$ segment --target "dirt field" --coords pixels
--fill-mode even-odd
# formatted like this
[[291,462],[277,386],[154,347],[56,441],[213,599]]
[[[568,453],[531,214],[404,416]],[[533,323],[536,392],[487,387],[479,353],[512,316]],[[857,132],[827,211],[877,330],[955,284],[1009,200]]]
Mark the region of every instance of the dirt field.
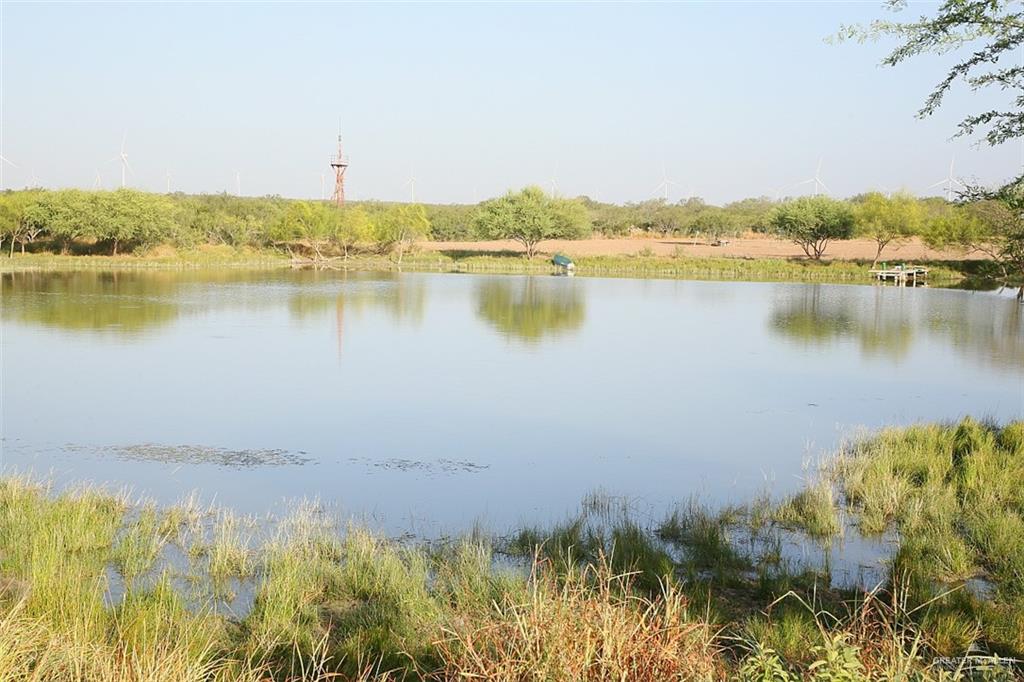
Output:
[[[555,240],[541,243],[541,251],[546,254],[561,252],[572,256],[631,255],[648,249],[656,255],[673,255],[677,252],[689,256],[722,256],[756,258],[779,258],[804,257],[802,250],[791,242],[770,238],[740,238],[732,240],[728,245],[717,247],[683,238],[630,238],[612,239],[596,238],[577,241]],[[982,257],[957,251],[942,251],[929,248],[917,239],[898,245],[888,245],[881,256],[883,261],[946,260],[964,260]],[[422,242],[421,248],[431,251],[465,251],[480,252],[523,251],[522,247],[512,241],[479,241],[475,242]],[[831,243],[825,254],[825,259],[854,260],[872,260],[877,247],[872,240],[856,239]]]

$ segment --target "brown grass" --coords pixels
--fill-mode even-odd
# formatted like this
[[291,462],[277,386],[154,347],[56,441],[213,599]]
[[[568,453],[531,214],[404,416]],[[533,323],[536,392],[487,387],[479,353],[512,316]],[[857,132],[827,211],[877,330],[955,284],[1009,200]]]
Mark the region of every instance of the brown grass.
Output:
[[720,679],[725,675],[714,632],[703,620],[690,618],[688,601],[676,588],[668,586],[654,599],[634,595],[629,574],[615,574],[603,556],[600,563],[557,577],[541,563],[535,570],[524,600],[507,595],[488,612],[473,616],[446,630],[449,637],[436,644],[445,666],[440,679],[535,680],[619,680],[648,681]]

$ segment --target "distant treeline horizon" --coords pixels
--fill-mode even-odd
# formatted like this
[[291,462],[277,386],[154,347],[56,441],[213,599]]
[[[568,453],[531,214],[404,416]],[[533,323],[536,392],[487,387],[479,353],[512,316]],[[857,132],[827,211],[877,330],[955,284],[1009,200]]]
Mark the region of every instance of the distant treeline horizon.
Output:
[[457,241],[508,239],[519,242],[531,258],[540,242],[553,239],[581,239],[595,234],[611,238],[635,235],[690,236],[714,243],[749,232],[770,234],[798,243],[810,258],[820,259],[831,241],[859,237],[875,240],[879,258],[887,245],[918,236],[933,245],[985,251],[996,262],[1014,251],[1002,231],[1008,221],[994,201],[951,202],[941,197],[919,198],[906,193],[883,194],[874,191],[841,200],[822,195],[780,199],[753,197],[716,206],[694,197],[671,204],[660,198],[625,204],[602,203],[585,196],[572,198],[549,194],[535,186],[473,204],[430,204],[365,200],[347,202],[340,210],[332,201],[238,196],[230,194],[153,193],[124,188],[115,190],[8,190],[0,193],[0,247],[9,253],[36,251],[113,254],[139,252],[164,244],[184,249],[213,244],[256,249],[274,248],[317,261],[368,251],[401,255],[418,240]]

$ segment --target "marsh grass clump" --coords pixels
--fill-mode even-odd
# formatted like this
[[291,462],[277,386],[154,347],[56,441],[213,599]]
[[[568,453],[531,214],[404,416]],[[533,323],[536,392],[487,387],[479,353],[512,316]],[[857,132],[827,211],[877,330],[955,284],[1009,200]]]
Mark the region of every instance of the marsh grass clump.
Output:
[[443,669],[441,679],[560,680],[635,680],[639,682],[690,679],[704,680],[721,679],[726,673],[714,630],[689,611],[687,599],[677,589],[667,585],[661,594],[651,597],[634,597],[629,576],[617,574],[606,560],[564,573],[550,570],[550,564],[537,564],[524,598],[505,598],[496,603],[491,611],[476,614],[445,629],[445,637],[438,643]]
[[979,576],[992,586],[993,600],[983,608],[966,600],[944,610],[924,609],[919,613],[922,625],[935,632],[936,647],[949,651],[972,635],[978,642],[1020,654],[1019,641],[1007,645],[1006,629],[998,624],[1024,616],[1024,492],[1018,482],[1024,479],[1024,451],[1020,450],[1024,422],[1015,422],[1002,426],[968,417],[954,424],[929,424],[886,430],[852,444],[837,462],[839,484],[863,533],[895,531],[899,544],[892,561],[891,578],[893,585],[906,585],[915,601],[930,605],[950,587]]
[[129,581],[149,571],[154,565],[168,537],[162,532],[162,525],[159,513],[153,504],[148,504],[137,511],[136,517],[127,527],[113,548],[113,559],[123,577]]
[[781,503],[773,512],[773,518],[785,527],[798,530],[817,540],[830,540],[842,533],[842,526],[839,507],[832,484],[824,478],[810,484]]
[[505,544],[504,550],[510,555],[526,558],[541,558],[550,562],[562,573],[569,574],[579,566],[593,564],[605,559],[615,572],[633,574],[632,585],[652,593],[660,591],[664,583],[674,580],[676,565],[658,536],[637,524],[629,515],[627,506],[595,504],[592,498],[585,498],[582,512],[571,520],[545,531],[535,528],[520,530]]
[[687,564],[691,571],[710,570],[718,577],[726,577],[737,571],[748,567],[749,563],[734,547],[729,536],[729,527],[736,522],[734,509],[716,513],[692,499],[686,506],[678,508],[659,526],[656,532],[660,539],[684,550]]
[[163,511],[160,520],[159,533],[164,536],[170,541],[183,542],[188,534],[195,535],[202,532],[202,524],[204,513],[197,501],[197,497],[194,493],[187,498]]
[[252,574],[255,567],[251,554],[252,530],[255,524],[253,519],[241,517],[228,510],[221,510],[215,517],[209,543],[204,545],[198,545],[198,552],[207,557],[207,573],[216,584],[226,584],[231,578],[246,578]]
[[329,600],[329,588],[339,575],[340,544],[333,525],[321,516],[311,505],[301,507],[283,521],[276,535],[262,550],[261,579],[257,588],[252,608],[243,623],[246,636],[245,649],[250,660],[271,659],[277,671],[292,677],[322,654],[328,635],[326,623],[321,616],[324,606]]

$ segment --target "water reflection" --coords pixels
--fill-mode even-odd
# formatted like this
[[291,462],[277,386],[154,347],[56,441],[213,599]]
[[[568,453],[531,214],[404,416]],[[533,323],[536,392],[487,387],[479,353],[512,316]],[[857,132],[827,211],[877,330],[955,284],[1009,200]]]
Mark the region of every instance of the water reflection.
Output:
[[855,341],[864,355],[900,360],[908,355],[915,343],[927,337],[947,344],[967,358],[996,366],[1024,370],[1024,307],[1011,298],[975,293],[984,298],[972,303],[963,292],[918,291],[881,287],[853,292],[829,285],[807,285],[787,288],[784,296],[774,300],[768,326],[777,334],[811,345],[824,346],[843,339]]
[[[829,449],[852,429],[976,414],[1020,418],[1024,361],[1024,309],[1009,297],[978,293],[851,286],[575,278],[280,271],[205,271],[25,273],[3,275],[4,466],[56,472],[62,481],[110,481],[171,502],[193,490],[203,490],[230,506],[261,514],[278,499],[317,497],[378,518],[394,532],[405,532],[412,517],[425,535],[485,520],[495,527],[551,519],[594,487],[670,505],[698,490],[711,501],[744,500],[763,489],[766,476],[778,483],[778,494],[800,479],[804,456]],[[293,466],[280,453],[296,453],[315,466]],[[722,415],[730,415],[736,427],[722,428]],[[552,376],[559,390],[542,390]]]
[[854,340],[864,356],[878,356],[899,361],[909,353],[915,338],[914,324],[911,308],[903,297],[889,295],[889,290],[878,286],[867,296],[851,296],[849,292],[832,286],[812,284],[787,290],[787,295],[776,302],[770,318],[770,327],[778,334],[809,344],[823,345],[839,340]]
[[927,329],[935,336],[950,341],[957,351],[968,358],[981,360],[996,367],[1024,371],[1024,306],[1011,297],[999,298],[989,296],[983,305],[943,305],[937,301],[929,302],[925,316]]
[[527,277],[508,279],[486,279],[477,286],[477,315],[508,337],[514,337],[527,342],[536,342],[545,337],[552,337],[579,329],[584,323],[585,307],[581,288],[564,279]]
[[777,305],[771,314],[770,323],[771,328],[778,333],[807,343],[822,344],[848,335],[854,330],[853,320],[843,301],[838,302],[829,298],[821,285],[813,284],[795,292]]
[[151,328],[169,325],[179,317],[179,305],[172,299],[180,283],[176,273],[151,273],[144,277],[131,273],[107,272],[5,273],[0,278],[0,294],[4,302],[4,314],[15,320],[70,330],[87,331],[107,331],[132,334]]
[[71,331],[102,332],[131,335],[168,326],[184,317],[229,310],[256,312],[285,307],[294,322],[317,320],[329,312],[335,314],[340,326],[345,310],[358,311],[370,308],[385,310],[396,320],[422,321],[428,295],[424,280],[395,273],[326,273],[310,271],[280,272],[222,271],[97,272],[93,271],[0,273],[0,295],[3,299],[5,315],[13,320]]

